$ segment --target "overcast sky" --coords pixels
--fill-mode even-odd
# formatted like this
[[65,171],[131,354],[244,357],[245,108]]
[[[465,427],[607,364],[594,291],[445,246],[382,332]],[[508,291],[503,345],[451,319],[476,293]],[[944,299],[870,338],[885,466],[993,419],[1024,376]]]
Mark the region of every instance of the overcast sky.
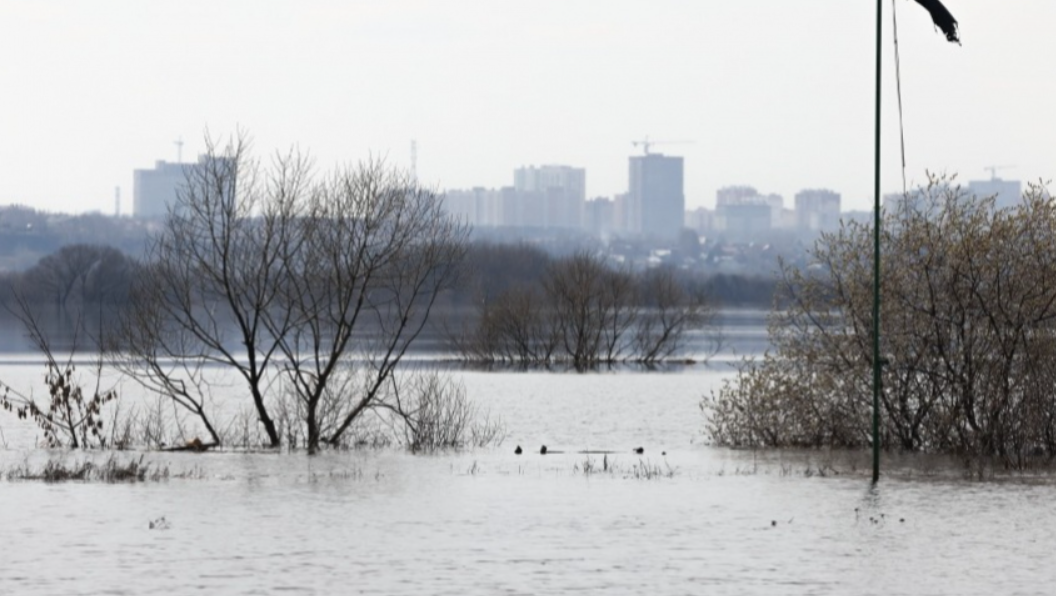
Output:
[[[219,136],[244,126],[260,154],[295,145],[311,151],[322,168],[380,153],[400,167],[409,166],[411,140],[417,140],[419,178],[440,188],[511,186],[515,167],[553,163],[587,168],[587,196],[609,196],[627,190],[627,156],[641,152],[631,141],[644,138],[684,143],[656,144],[652,151],[684,156],[687,206],[713,206],[718,187],[745,184],[785,196],[787,207],[801,188],[828,187],[843,194],[844,209],[872,208],[875,11],[873,0],[295,0],[97,0],[3,0],[0,11],[0,204],[21,203],[52,211],[113,211],[115,187],[121,187],[124,213],[131,211],[133,170],[176,159],[179,137],[186,161],[202,149],[205,129]],[[958,172],[963,180],[988,178],[987,166],[1010,166],[997,175],[1025,181],[1056,177],[1056,81],[1051,34],[1056,18],[1054,0],[944,0],[960,23],[963,46],[947,43],[915,1],[897,0],[909,182],[922,182],[925,170]],[[901,190],[890,0],[884,0],[884,192]]]

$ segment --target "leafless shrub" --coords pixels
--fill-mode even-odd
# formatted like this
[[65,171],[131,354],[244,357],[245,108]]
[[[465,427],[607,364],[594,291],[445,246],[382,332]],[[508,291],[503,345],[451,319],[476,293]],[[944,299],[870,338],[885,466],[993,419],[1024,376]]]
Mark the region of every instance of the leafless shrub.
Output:
[[610,461],[607,455],[603,455],[603,459],[599,465],[596,459],[588,455],[583,462],[577,462],[573,467],[573,472],[589,476],[603,474],[627,479],[644,480],[650,480],[662,478],[673,478],[676,474],[678,469],[671,466],[665,460],[662,464],[648,460],[639,459],[628,467],[620,463],[614,458]]
[[480,447],[492,444],[500,444],[505,437],[505,429],[500,420],[491,417],[489,413],[483,413],[468,399],[464,385],[437,371],[426,371],[413,374],[404,379],[402,387],[394,381],[391,400],[385,403],[385,409],[396,414],[402,428],[403,441],[410,450],[417,452],[451,448]]
[[[992,199],[970,197],[948,179],[933,178],[928,187],[906,199],[898,210],[886,214],[882,236],[881,348],[884,355],[881,398],[882,444],[908,451],[955,453],[967,457],[994,458],[1016,469],[1056,456],[1056,400],[1052,399],[1056,364],[1056,204],[1043,186],[1032,185],[1016,208],[996,210]],[[810,268],[783,266],[777,307],[771,317],[770,336],[775,350],[760,360],[743,363],[736,378],[704,400],[709,435],[718,444],[736,446],[863,447],[869,445],[872,392],[872,227],[848,222],[838,232],[822,235],[812,251]]]
[[72,324],[74,340],[65,361],[58,360],[42,324],[40,313],[23,294],[15,292],[15,309],[5,304],[9,311],[21,321],[28,335],[45,359],[44,383],[48,394],[45,401],[39,403],[30,392],[24,392],[0,381],[0,407],[22,419],[30,420],[43,432],[45,443],[50,447],[64,447],[74,449],[107,447],[107,436],[104,430],[104,408],[118,398],[116,390],[102,388],[102,359],[97,357],[93,364],[92,381],[85,381],[76,371],[74,361],[79,339],[86,333],[82,318]]
[[670,466],[666,461],[662,464],[646,460],[638,460],[640,461],[632,465],[629,477],[636,479],[642,479],[649,480],[663,478],[672,478],[676,473],[676,469]]
[[117,483],[155,481],[167,480],[170,476],[169,466],[159,466],[148,462],[144,463],[144,456],[122,461],[112,454],[104,461],[98,464],[87,458],[77,461],[69,462],[62,458],[49,458],[40,469],[34,468],[27,462],[8,471],[5,476],[8,480],[17,481],[67,482],[71,481]]

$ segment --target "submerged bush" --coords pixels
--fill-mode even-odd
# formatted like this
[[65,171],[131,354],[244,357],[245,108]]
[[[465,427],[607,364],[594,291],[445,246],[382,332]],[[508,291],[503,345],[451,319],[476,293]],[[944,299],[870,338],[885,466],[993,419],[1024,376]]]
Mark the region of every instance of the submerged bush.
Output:
[[678,470],[670,465],[666,460],[662,463],[639,459],[628,467],[619,463],[615,457],[610,461],[606,453],[600,462],[588,454],[582,463],[576,463],[573,467],[573,473],[580,473],[588,477],[596,475],[606,475],[622,477],[626,479],[649,480],[674,477]]
[[159,481],[168,479],[170,475],[168,466],[158,466],[149,462],[144,463],[142,454],[138,459],[132,458],[126,461],[120,461],[112,455],[100,464],[88,459],[69,463],[64,459],[50,459],[39,469],[33,467],[27,462],[6,472],[5,476],[8,481],[20,481],[32,480],[48,482],[66,482],[70,481],[115,483],[130,482]]
[[[885,447],[921,452],[941,452],[997,458],[1009,467],[1021,467],[1034,457],[1056,457],[1056,402],[1051,391],[1056,383],[1056,205],[1043,186],[1031,186],[1018,207],[996,210],[992,199],[976,199],[944,179],[933,179],[927,188],[906,197],[897,210],[886,213],[882,232],[881,347],[882,351],[881,440]],[[811,266],[804,268],[784,265],[768,330],[774,350],[761,359],[743,362],[736,377],[704,399],[708,436],[719,445],[754,447],[863,447],[870,444],[872,395],[872,225],[849,221],[834,233],[821,235],[811,252]]]
[[578,367],[627,362],[655,363],[677,355],[683,348],[687,333],[707,327],[711,320],[713,307],[698,280],[689,279],[672,268],[658,268],[639,273],[610,267],[602,256],[587,252],[581,252],[549,263],[538,282],[509,287],[479,301],[475,320],[467,329],[451,338],[452,348],[468,360],[525,364],[569,363]]
[[69,362],[61,366],[49,355],[44,381],[48,389],[49,399],[44,403],[39,403],[30,396],[25,395],[5,384],[1,383],[0,407],[15,414],[19,419],[28,419],[35,423],[43,434],[48,447],[88,448],[108,446],[107,437],[103,432],[104,428],[102,413],[103,406],[117,398],[115,390],[100,391],[98,387],[89,395],[74,374],[75,366]]
[[505,428],[500,421],[483,412],[468,399],[464,385],[436,371],[431,371],[412,376],[401,393],[396,391],[394,404],[402,422],[404,444],[413,451],[430,451],[447,448],[478,447],[501,443],[505,436]]
[[[470,400],[462,383],[437,370],[412,370],[393,375],[384,388],[378,392],[366,411],[372,415],[358,417],[356,424],[343,434],[340,442],[329,442],[327,447],[343,449],[365,447],[380,448],[401,445],[415,452],[454,448],[479,447],[501,443],[505,436],[505,427],[500,420],[483,411]],[[283,444],[290,449],[308,448],[307,431],[298,399],[279,399],[273,407]],[[256,426],[252,412],[244,412],[235,419],[225,437],[225,445],[255,447],[266,445],[266,439]],[[321,414],[317,425],[324,429],[344,417],[343,407],[349,400],[341,395],[332,400],[323,400],[317,409]],[[344,393],[362,391],[359,384],[370,381],[350,369],[343,382],[336,386]]]

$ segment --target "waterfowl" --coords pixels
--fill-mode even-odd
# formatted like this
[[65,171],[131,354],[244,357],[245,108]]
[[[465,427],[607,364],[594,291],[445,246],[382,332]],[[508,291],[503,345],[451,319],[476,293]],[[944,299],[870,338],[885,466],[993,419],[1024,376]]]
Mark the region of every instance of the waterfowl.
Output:
[[539,453],[544,455],[547,453],[547,449],[546,445],[542,445]]
[[517,445],[514,452],[517,456],[518,455],[522,454],[523,450],[522,450],[521,446]]
[[640,455],[644,453],[644,448],[639,446],[633,449],[633,452]]

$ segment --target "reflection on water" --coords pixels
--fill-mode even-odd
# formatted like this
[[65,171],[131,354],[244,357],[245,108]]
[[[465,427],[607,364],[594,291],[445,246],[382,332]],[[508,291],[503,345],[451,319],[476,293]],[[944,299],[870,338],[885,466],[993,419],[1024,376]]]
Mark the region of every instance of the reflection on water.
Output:
[[[156,453],[146,456],[176,472],[200,468],[203,477],[137,485],[1,483],[0,592],[13,594],[280,593],[449,594],[627,593],[632,594],[953,594],[1048,593],[1053,574],[1048,549],[1056,521],[1052,508],[1053,485],[1047,481],[971,483],[945,462],[915,458],[884,459],[898,470],[873,491],[866,480],[867,454],[736,452],[702,445],[699,397],[729,372],[693,366],[671,374],[632,372],[575,374],[460,372],[472,398],[506,421],[510,438],[498,449],[415,457],[397,450],[330,452],[310,459],[302,454],[232,453]],[[10,447],[0,454],[3,468],[47,456],[14,439],[9,417],[0,419]],[[619,451],[606,459],[618,472],[584,474],[582,448]],[[672,467],[676,474],[644,481],[624,472],[640,461]],[[168,529],[150,529],[150,522],[164,516]],[[541,443],[566,453],[538,455]],[[527,447],[524,455],[513,455],[515,443]],[[629,451],[640,444],[646,449],[640,457]]]

